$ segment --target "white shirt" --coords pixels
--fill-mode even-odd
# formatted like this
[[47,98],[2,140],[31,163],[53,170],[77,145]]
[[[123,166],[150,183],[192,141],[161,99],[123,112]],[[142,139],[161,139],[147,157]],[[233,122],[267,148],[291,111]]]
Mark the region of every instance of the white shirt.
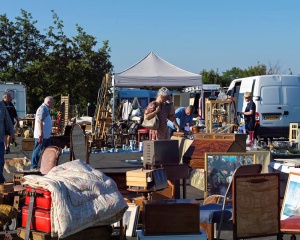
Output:
[[38,128],[39,121],[42,122],[43,126],[43,138],[46,139],[50,138],[51,137],[52,129],[52,120],[50,115],[50,111],[49,107],[45,104],[43,103],[37,110],[36,114],[35,123],[34,134],[34,138],[38,138],[42,135],[41,134],[39,127]]

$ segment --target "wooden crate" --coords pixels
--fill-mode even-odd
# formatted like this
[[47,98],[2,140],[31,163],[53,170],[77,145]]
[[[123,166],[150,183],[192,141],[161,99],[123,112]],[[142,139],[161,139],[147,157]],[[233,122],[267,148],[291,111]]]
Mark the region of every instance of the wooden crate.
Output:
[[22,150],[27,151],[32,151],[34,148],[35,139],[33,138],[29,138],[27,139],[23,139],[22,142]]

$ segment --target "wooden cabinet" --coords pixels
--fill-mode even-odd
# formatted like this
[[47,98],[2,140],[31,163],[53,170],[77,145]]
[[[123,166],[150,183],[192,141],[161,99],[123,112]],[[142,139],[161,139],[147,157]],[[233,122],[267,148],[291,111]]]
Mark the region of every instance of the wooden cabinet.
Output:
[[194,140],[190,147],[187,150],[183,156],[183,162],[187,164],[192,168],[197,168],[204,169],[205,161],[205,153],[208,152],[246,152],[246,142],[247,134],[214,134],[200,133],[198,134],[194,134]]
[[209,133],[228,133],[232,132],[232,128],[234,125],[234,121],[235,113],[234,104],[233,100],[212,100],[206,99],[205,104],[205,118],[206,132]]

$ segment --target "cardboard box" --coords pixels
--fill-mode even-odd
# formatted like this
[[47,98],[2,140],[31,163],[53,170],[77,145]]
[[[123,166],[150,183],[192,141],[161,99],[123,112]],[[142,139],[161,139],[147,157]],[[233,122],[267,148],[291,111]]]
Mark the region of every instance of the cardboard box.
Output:
[[22,150],[27,151],[32,151],[34,148],[35,139],[33,138],[29,138],[27,139],[23,139],[22,142]]

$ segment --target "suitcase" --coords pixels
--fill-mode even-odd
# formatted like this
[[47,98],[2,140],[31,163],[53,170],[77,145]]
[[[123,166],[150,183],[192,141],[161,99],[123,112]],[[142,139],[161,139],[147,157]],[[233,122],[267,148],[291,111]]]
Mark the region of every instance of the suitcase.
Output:
[[45,209],[50,209],[51,207],[52,200],[51,197],[51,192],[45,189],[41,188],[33,188],[29,186],[27,186],[25,192],[26,190],[25,204],[28,205],[29,205],[30,199],[30,195],[27,193],[31,193],[32,189],[34,189],[36,193],[34,207]]
[[143,201],[143,215],[142,228],[144,235],[183,234],[194,234],[200,232],[199,227],[200,207],[199,203],[195,200],[191,199],[176,199],[172,200],[157,200]]
[[[51,232],[51,227],[50,210],[48,210],[36,208],[36,209],[33,210],[33,214],[30,226],[30,228],[36,230],[44,232]],[[22,209],[22,227],[26,227],[28,214],[29,208],[28,206],[24,206]]]
[[[112,228],[109,224],[104,226],[90,227],[65,238],[63,239],[66,240],[80,240],[84,239],[91,240],[111,240]],[[41,232],[33,230],[30,230],[29,240],[59,240],[59,238],[57,237],[51,237],[50,233]],[[18,235],[19,238],[15,238],[21,240],[25,239],[25,233],[26,229],[22,227],[21,227],[17,229]]]

